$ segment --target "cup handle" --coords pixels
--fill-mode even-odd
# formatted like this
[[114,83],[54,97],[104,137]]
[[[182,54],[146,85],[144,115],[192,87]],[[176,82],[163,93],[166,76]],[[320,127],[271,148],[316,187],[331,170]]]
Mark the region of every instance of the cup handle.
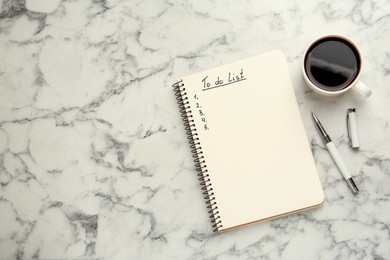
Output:
[[363,82],[359,81],[351,88],[353,89],[363,96],[367,98],[372,94],[372,92]]

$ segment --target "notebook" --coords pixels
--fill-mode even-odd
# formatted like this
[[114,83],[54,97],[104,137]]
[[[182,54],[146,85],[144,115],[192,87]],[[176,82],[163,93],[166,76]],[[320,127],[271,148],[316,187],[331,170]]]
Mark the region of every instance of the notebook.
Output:
[[281,51],[276,50],[184,77],[173,85],[194,159],[200,182],[209,212],[214,231],[221,232],[253,223],[289,214],[321,205],[324,199],[324,195],[300,114],[284,55]]

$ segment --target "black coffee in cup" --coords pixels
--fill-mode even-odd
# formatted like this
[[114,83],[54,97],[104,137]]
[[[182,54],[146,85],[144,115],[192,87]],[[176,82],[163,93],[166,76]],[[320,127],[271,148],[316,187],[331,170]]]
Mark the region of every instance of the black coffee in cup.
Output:
[[355,47],[349,42],[341,38],[335,37],[326,37],[328,38],[321,39],[313,44],[307,52],[304,63],[305,71],[309,79],[313,84],[322,89],[328,91],[338,91],[345,88],[350,85],[358,75],[361,67],[361,61],[359,53]]

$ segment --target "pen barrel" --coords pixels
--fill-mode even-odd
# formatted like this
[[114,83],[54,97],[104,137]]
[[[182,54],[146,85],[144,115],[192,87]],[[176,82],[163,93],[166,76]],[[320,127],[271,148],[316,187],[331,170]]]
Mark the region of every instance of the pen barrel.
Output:
[[334,142],[330,142],[326,143],[326,146],[333,159],[335,163],[346,180],[350,179],[352,177],[342,159],[338,151],[333,143]]

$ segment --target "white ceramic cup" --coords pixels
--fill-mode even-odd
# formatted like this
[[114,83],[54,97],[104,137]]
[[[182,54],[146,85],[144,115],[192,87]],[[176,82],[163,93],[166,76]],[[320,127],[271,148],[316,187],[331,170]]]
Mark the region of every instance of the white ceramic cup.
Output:
[[[351,89],[355,90],[363,96],[368,98],[373,92],[363,83],[359,80],[362,70],[362,60],[360,52],[356,44],[351,40],[344,36],[338,35],[326,35],[315,40],[307,47],[303,57],[302,66],[302,72],[304,80],[307,86],[317,93],[322,95],[329,96],[335,96],[343,94]],[[346,86],[341,89],[335,90],[328,90],[323,88],[316,82],[311,80],[307,74],[306,61],[307,56],[312,49],[321,41],[322,42],[328,38],[331,39],[338,38],[345,41],[349,43],[349,47],[354,49],[354,53],[357,54],[357,59],[359,59],[359,66],[357,74],[353,80]]]

